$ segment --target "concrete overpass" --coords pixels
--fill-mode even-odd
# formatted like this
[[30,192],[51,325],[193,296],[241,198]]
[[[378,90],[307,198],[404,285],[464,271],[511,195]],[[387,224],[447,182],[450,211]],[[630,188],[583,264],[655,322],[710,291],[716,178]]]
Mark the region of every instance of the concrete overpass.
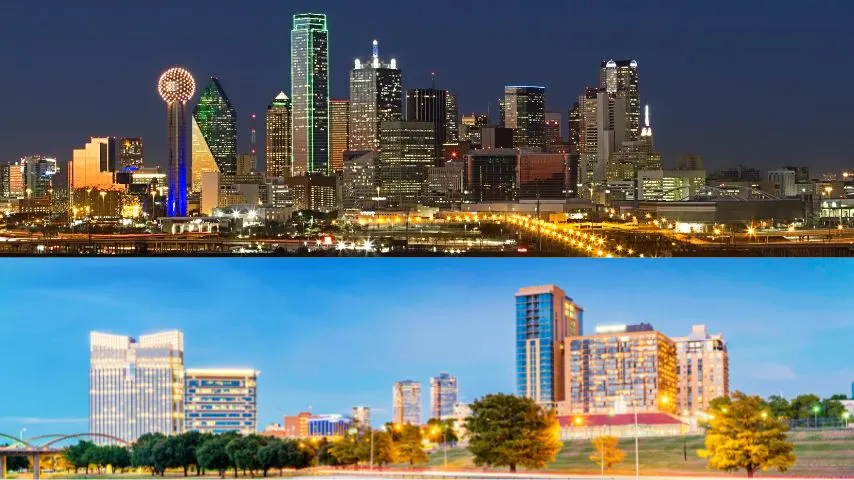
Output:
[[11,440],[13,444],[0,448],[0,479],[7,479],[7,457],[33,457],[33,479],[38,479],[40,472],[40,457],[62,454],[63,448],[56,445],[64,441],[79,438],[102,438],[112,440],[128,447],[130,444],[124,440],[110,435],[88,432],[87,433],[65,434],[49,434],[36,436],[25,440],[9,434],[0,433],[0,440]]

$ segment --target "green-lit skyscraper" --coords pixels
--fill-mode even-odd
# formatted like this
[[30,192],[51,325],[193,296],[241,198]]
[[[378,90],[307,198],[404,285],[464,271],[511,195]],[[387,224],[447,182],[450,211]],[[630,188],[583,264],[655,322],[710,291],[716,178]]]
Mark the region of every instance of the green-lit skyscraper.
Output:
[[307,13],[295,15],[291,35],[291,77],[293,173],[296,176],[312,173],[329,174],[329,122],[328,35],[326,14]]
[[[213,77],[203,91],[193,112],[194,128],[194,134],[201,133],[202,139],[193,139],[194,146],[198,140],[203,139],[220,173],[227,174],[236,174],[237,134],[237,115],[235,110],[224,91],[218,79]],[[197,165],[193,165],[194,172]],[[194,163],[197,158],[193,158]]]

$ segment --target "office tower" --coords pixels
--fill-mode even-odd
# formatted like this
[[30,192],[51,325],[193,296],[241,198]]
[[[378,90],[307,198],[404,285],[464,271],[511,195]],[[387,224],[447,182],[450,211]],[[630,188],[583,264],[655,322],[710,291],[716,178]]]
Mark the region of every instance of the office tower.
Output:
[[281,91],[267,108],[266,119],[266,164],[265,169],[267,177],[288,177],[293,175],[292,162],[292,155],[291,100]]
[[343,168],[343,164],[344,152],[348,150],[349,138],[350,106],[349,100],[331,100],[329,109],[330,115],[330,162],[333,172],[340,172]]
[[20,161],[21,169],[21,176],[23,184],[23,191],[25,198],[41,197],[50,194],[53,188],[53,179],[55,175],[59,170],[56,159],[52,158],[48,158],[41,155],[30,156],[22,157]]
[[137,170],[143,167],[144,163],[144,148],[143,139],[138,137],[126,137],[119,139],[119,168],[115,170]]
[[427,185],[426,200],[428,205],[443,208],[458,208],[463,200],[463,193],[465,190],[465,162],[461,160],[459,161],[450,161],[439,167],[429,167],[427,177]]
[[443,162],[443,146],[448,143],[459,142],[458,110],[456,103],[456,96],[449,91],[431,88],[427,89],[408,89],[406,96],[406,121],[431,122],[437,135],[434,142],[436,165],[440,167]]
[[581,108],[579,103],[577,100],[568,113],[568,142],[570,150],[580,151],[581,130],[582,126]]
[[285,177],[283,181],[284,185],[288,186],[293,193],[294,202],[293,206],[295,210],[309,210],[318,211],[326,213],[340,210],[340,205],[338,191],[338,176],[316,175],[296,177]]
[[504,126],[513,129],[514,135],[514,148],[528,148],[541,151],[545,148],[545,87],[537,86],[505,86],[504,110]]
[[200,191],[202,174],[206,172],[215,172],[230,175],[236,174],[237,168],[237,114],[217,78],[213,76],[201,94],[198,102],[193,111],[192,126],[192,159],[191,166],[192,190],[196,192]]
[[[677,161],[677,170],[705,170],[703,157],[698,155],[690,154],[681,154]],[[808,171],[804,177],[805,182],[809,180]]]
[[477,203],[505,201],[510,202],[517,200],[517,150],[508,148],[500,149],[483,149],[470,152],[467,158],[466,183],[470,201]]
[[[183,409],[183,334],[177,330],[142,336],[137,339],[125,336],[94,332],[90,334],[89,411],[89,432],[108,435],[132,442],[147,433],[178,434],[182,432],[184,416]],[[96,443],[117,443],[104,438],[95,437]]]
[[420,382],[409,380],[395,382],[393,389],[393,422],[397,424],[402,424],[421,425],[421,386]]
[[10,199],[23,197],[24,193],[24,188],[22,170],[20,163],[17,162],[4,165],[0,165],[0,198],[5,198]]
[[624,97],[626,102],[626,108],[623,114],[627,131],[626,136],[628,140],[637,140],[641,134],[641,107],[639,95],[638,61],[632,60],[623,60],[617,61],[609,60],[601,62],[600,69],[600,88],[604,89],[609,97]]
[[610,154],[606,170],[606,181],[635,180],[639,170],[658,170],[662,168],[662,155],[654,150],[653,135],[649,115],[649,105],[645,109],[645,119],[641,134],[637,140],[624,140],[618,150]]
[[357,59],[350,73],[350,107],[349,150],[376,150],[379,146],[379,127],[382,122],[402,120],[402,99],[401,72],[397,67],[396,60],[392,58],[388,64],[380,62],[378,52],[378,42],[374,40],[371,60],[364,63]]
[[344,161],[342,179],[342,203],[345,210],[351,210],[361,211],[374,204],[377,196],[377,170],[376,166],[377,152],[373,150],[369,151],[348,151],[343,153]]
[[637,412],[648,413],[660,412],[675,413],[677,409],[676,345],[673,341],[647,324],[634,325],[614,325],[597,327],[594,335],[569,335],[564,346],[566,398],[561,407],[561,412],[566,415],[583,414],[620,414]]
[[431,418],[445,420],[453,418],[454,406],[457,402],[458,398],[458,391],[457,378],[442,371],[437,377],[431,377],[430,384],[431,392]]
[[183,68],[174,67],[163,73],[158,82],[158,92],[167,105],[168,127],[168,193],[166,211],[166,215],[172,217],[176,216],[182,217],[187,215],[187,113],[186,103],[195,92],[195,82],[191,74]]
[[561,135],[561,114],[558,112],[545,112],[545,122],[544,131],[546,146],[559,145],[563,144],[563,139]]
[[481,127],[488,125],[488,119],[486,115],[479,115],[473,114],[462,117],[459,136],[461,142],[469,142],[473,145],[481,145]]
[[564,153],[548,153],[530,152],[522,150],[518,154],[517,177],[518,200],[563,199],[568,198],[570,187],[568,180],[568,155]]
[[114,176],[108,166],[114,163],[117,156],[116,139],[111,137],[92,137],[88,143],[82,148],[73,150],[72,159],[68,167],[68,183],[69,189],[112,189],[114,185]]
[[306,13],[293,16],[293,29],[291,33],[291,52],[292,142],[293,174],[298,176],[312,173],[329,174],[329,84],[328,73],[329,69],[327,20],[325,14]]
[[323,438],[334,437],[342,437],[350,430],[353,424],[353,420],[349,417],[338,414],[324,414],[320,415],[314,415],[307,420],[308,432],[308,437],[319,437]]
[[246,153],[237,155],[236,160],[236,171],[235,175],[240,176],[253,175],[258,173],[257,162],[257,155],[254,153]]
[[565,400],[565,379],[566,375],[564,353],[566,337],[582,335],[583,327],[583,309],[575,303],[558,287],[553,285],[522,287],[516,294],[516,371],[517,395],[532,399],[542,405],[553,407]]
[[380,138],[378,158],[378,185],[380,189],[380,196],[387,198],[386,206],[409,207],[418,203],[420,195],[424,193],[428,168],[434,165],[435,130],[432,123],[424,122],[391,121],[381,123],[379,134]]
[[184,396],[184,430],[216,434],[230,432],[238,432],[246,435],[255,433],[257,429],[257,381],[258,371],[251,369],[222,369],[188,368],[185,373]]
[[352,409],[352,417],[355,424],[360,428],[371,428],[371,411],[370,407],[366,406],[354,406]]
[[637,170],[636,175],[636,199],[642,201],[678,201],[695,196],[706,185],[706,172],[702,170],[665,170],[659,169],[657,170]]
[[621,95],[615,96],[609,95],[604,88],[589,88],[578,98],[580,120],[579,137],[579,150],[581,166],[581,170],[579,183],[590,185],[600,184],[606,180],[607,164],[612,153],[616,151],[626,140],[634,140],[629,136],[627,120],[627,98]]
[[514,129],[487,125],[480,128],[481,142],[481,147],[484,149],[510,149],[514,148]]
[[446,99],[445,112],[446,116],[445,125],[445,143],[455,143],[459,142],[459,129],[460,123],[458,102],[456,94],[446,90]]
[[683,337],[673,337],[676,347],[677,402],[678,412],[685,416],[692,416],[708,409],[711,400],[729,395],[729,361],[726,342],[721,334],[710,335],[705,325],[693,325],[690,335]]

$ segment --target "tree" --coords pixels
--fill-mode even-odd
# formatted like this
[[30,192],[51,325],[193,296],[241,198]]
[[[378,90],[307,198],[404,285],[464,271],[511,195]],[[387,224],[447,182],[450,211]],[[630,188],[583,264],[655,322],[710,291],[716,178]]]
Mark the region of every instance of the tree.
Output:
[[175,463],[183,468],[184,476],[188,476],[189,467],[194,465],[198,468],[198,462],[196,458],[195,451],[202,440],[202,435],[197,431],[189,431],[176,436],[170,437],[173,454],[175,458]]
[[179,466],[173,447],[173,442],[168,437],[162,436],[154,440],[151,446],[151,451],[150,455],[151,465],[154,473],[164,477],[166,469]]
[[428,457],[424,449],[422,435],[420,427],[408,424],[403,427],[401,432],[399,441],[396,442],[396,461],[403,463],[409,463],[410,467],[416,464],[422,464],[428,462]]
[[[139,437],[134,444],[132,449],[131,462],[134,467],[150,468],[153,474],[157,474],[161,473],[156,468],[154,456],[154,447],[156,443],[167,440],[165,436],[159,433],[146,433]],[[161,459],[164,452],[160,451]]]
[[823,400],[821,406],[822,415],[827,418],[832,418],[839,419],[846,410],[845,406],[840,402],[836,395],[831,397]]
[[746,470],[748,478],[752,478],[756,471],[774,469],[785,473],[796,461],[793,444],[787,440],[788,425],[771,414],[767,405],[757,396],[748,396],[740,392],[735,392],[731,398],[716,399],[709,410],[710,417],[705,440],[705,449],[698,450],[698,455],[702,458],[707,458],[709,467],[725,471]]
[[229,436],[220,435],[207,438],[196,448],[195,454],[200,466],[205,469],[215,470],[219,472],[221,478],[225,478],[225,473],[232,464],[229,456],[226,451],[226,446],[233,439]]
[[779,395],[772,395],[768,398],[767,402],[772,415],[778,418],[792,418],[792,407],[787,399]]
[[269,470],[275,468],[279,470],[281,476],[283,467],[288,466],[288,455],[284,443],[278,439],[273,439],[259,449],[257,455],[259,464],[265,478]]
[[359,461],[359,456],[358,452],[359,448],[358,444],[359,440],[357,437],[349,435],[345,435],[342,439],[332,444],[331,445],[330,453],[335,457],[337,464],[345,466],[350,465],[356,465]]
[[453,444],[459,441],[454,425],[454,419],[443,420],[434,418],[430,418],[427,423],[427,427],[425,430],[429,441],[433,443],[446,443]]
[[466,420],[466,427],[469,432],[469,449],[474,456],[474,463],[478,466],[508,466],[511,472],[515,472],[518,466],[534,469],[540,468],[553,461],[561,446],[559,425],[553,411],[542,409],[532,399],[503,394],[489,394],[471,404],[472,414]]
[[601,436],[593,438],[592,442],[595,452],[590,455],[589,459],[602,467],[604,464],[604,469],[610,469],[612,466],[622,462],[625,458],[626,454],[623,450],[619,448],[619,442],[618,438],[611,436]]
[[254,470],[261,468],[257,457],[257,453],[262,443],[261,437],[254,435],[239,436],[231,440],[226,446],[226,451],[231,461],[234,468],[234,476],[237,477],[238,469],[243,470],[245,475],[247,471],[254,476]]
[[87,476],[89,473],[89,465],[88,450],[95,445],[89,441],[81,441],[76,444],[66,448],[64,453],[67,461],[74,467],[76,474],[80,468],[85,468],[86,474]]
[[370,462],[371,458],[371,437],[373,434],[373,463],[380,466],[380,468],[384,465],[392,463],[395,459],[395,453],[394,442],[390,433],[385,431],[373,431],[369,430],[363,434],[358,444],[357,453],[359,460],[366,463]]
[[332,450],[332,443],[326,443],[318,448],[317,456],[318,462],[321,465],[331,466],[334,467],[339,465],[337,458],[333,455]]
[[811,394],[802,394],[794,398],[791,402],[792,418],[807,419],[814,415],[813,407],[820,406],[820,400],[818,396]]
[[29,469],[29,461],[27,457],[15,456],[7,457],[7,463],[6,467],[8,471],[24,470]]

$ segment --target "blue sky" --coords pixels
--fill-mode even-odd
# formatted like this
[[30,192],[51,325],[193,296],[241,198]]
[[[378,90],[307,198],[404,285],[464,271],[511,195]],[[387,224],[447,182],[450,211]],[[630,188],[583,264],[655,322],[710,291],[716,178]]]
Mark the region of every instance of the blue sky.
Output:
[[780,260],[670,260],[518,259],[514,260],[412,259],[180,259],[66,260],[6,259],[0,281],[0,353],[4,362],[0,400],[0,432],[13,433],[27,427],[27,434],[84,431],[88,409],[88,333],[93,329],[134,336],[176,327],[185,333],[186,366],[250,366],[262,371],[259,381],[259,414],[261,426],[310,406],[318,413],[348,412],[353,404],[373,405],[375,422],[390,418],[391,386],[395,380],[412,378],[425,384],[424,412],[429,408],[426,385],[430,377],[444,370],[458,376],[462,398],[468,402],[490,391],[513,392],[514,292],[521,286],[556,283],[584,307],[587,332],[597,324],[649,322],[669,336],[685,335],[694,323],[706,323],[711,331],[724,333],[730,345],[732,387],[758,394],[815,392],[823,396],[849,391],[854,372],[851,350],[854,327],[850,312],[850,286],[854,277],[852,262],[838,259]]

